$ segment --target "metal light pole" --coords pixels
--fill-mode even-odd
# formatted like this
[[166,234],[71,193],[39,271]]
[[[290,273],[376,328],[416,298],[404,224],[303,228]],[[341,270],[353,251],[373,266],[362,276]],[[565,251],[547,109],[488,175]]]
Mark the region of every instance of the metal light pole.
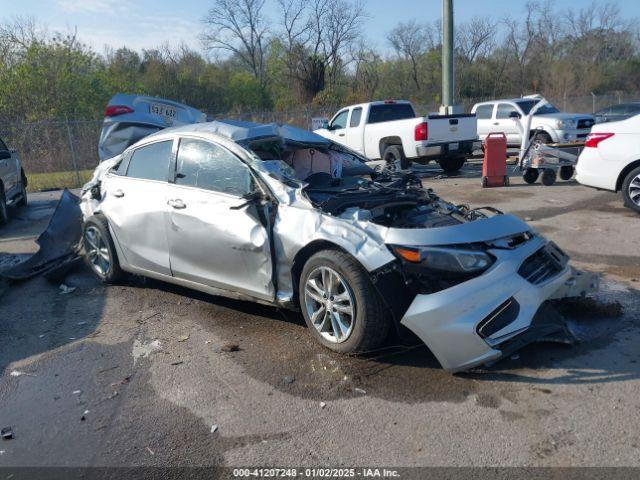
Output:
[[443,7],[442,16],[443,20],[442,27],[442,99],[441,114],[452,114],[461,112],[461,108],[455,105],[454,97],[455,81],[454,58],[454,21],[453,0],[443,0]]

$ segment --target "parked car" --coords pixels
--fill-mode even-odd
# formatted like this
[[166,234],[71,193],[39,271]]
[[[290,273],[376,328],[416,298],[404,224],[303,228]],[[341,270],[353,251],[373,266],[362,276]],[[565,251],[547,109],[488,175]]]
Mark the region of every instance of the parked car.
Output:
[[419,118],[410,102],[387,100],[354,105],[342,109],[336,113],[326,127],[314,132],[353,150],[372,160],[383,159],[391,169],[407,169],[412,161],[425,164],[432,160],[436,160],[445,172],[457,172],[464,164],[467,156],[472,153],[474,144],[477,140],[476,117],[470,114],[454,115],[431,115]]
[[514,215],[492,214],[446,203],[411,174],[376,174],[364,164],[365,159],[318,135],[291,127],[234,122],[214,122],[164,130],[149,136],[98,167],[92,180],[83,188],[81,207],[84,219],[83,242],[89,266],[103,282],[114,282],[125,272],[136,273],[217,295],[300,310],[315,340],[336,352],[365,352],[379,347],[391,333],[407,327],[423,340],[446,369],[454,371],[493,361],[532,341],[562,330],[565,325],[545,313],[548,298],[567,295],[575,272],[562,251]]
[[27,206],[27,191],[28,181],[17,153],[15,150],[10,150],[2,139],[0,139],[0,225],[6,224],[9,219],[9,207],[14,206]]
[[587,140],[584,149],[580,155],[576,169],[576,178],[579,183],[588,186],[616,192],[622,192],[623,199],[626,206],[640,213],[640,114],[626,120],[595,125]]
[[[537,96],[489,101],[475,104],[470,112],[477,114],[478,135],[483,141],[489,133],[504,133],[507,137],[508,146],[520,146],[522,141],[521,133],[516,122],[521,118],[529,114],[543,97]],[[586,114],[562,113],[550,103],[539,109],[532,117],[531,133],[539,129],[537,138],[546,144],[585,140],[595,122],[594,116]]]
[[612,105],[595,113],[595,117],[596,123],[603,123],[624,120],[633,116],[640,114],[640,102],[634,102],[622,104]]
[[105,117],[98,146],[100,162],[121,153],[128,147],[142,138],[166,128],[170,127],[202,122],[206,121],[206,115],[194,108],[170,100],[133,94],[116,94],[111,98],[104,112]]

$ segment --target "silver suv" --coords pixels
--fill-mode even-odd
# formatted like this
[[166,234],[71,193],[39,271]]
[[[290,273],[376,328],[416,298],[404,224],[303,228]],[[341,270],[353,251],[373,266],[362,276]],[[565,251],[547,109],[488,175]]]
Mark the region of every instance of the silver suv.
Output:
[[10,150],[1,138],[0,141],[0,225],[7,224],[9,217],[9,212],[8,207],[13,206],[26,206],[27,202],[27,195],[26,191],[27,185],[27,179],[18,156],[15,150]]

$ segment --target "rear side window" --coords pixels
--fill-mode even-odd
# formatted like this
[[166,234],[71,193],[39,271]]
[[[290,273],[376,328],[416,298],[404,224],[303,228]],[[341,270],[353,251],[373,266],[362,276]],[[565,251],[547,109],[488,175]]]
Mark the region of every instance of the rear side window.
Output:
[[490,105],[481,105],[477,108],[475,113],[478,119],[491,119],[494,107],[493,103]]
[[182,139],[178,151],[176,176],[175,183],[179,185],[189,186],[239,196],[249,193],[254,189],[253,178],[248,167],[229,151],[218,145],[203,140],[191,139]]
[[171,157],[173,141],[169,140],[155,143],[138,148],[133,153],[129,162],[127,173],[127,177],[150,180],[162,181],[166,181],[167,179]]
[[354,109],[353,110],[351,114],[350,122],[349,126],[352,128],[354,127],[358,127],[360,124],[361,119],[362,115],[362,108],[359,107]]
[[509,119],[512,112],[518,113],[518,112],[515,107],[509,104],[504,104],[504,103],[498,105],[496,116],[497,119]]
[[613,114],[621,115],[625,114],[629,112],[629,106],[625,104],[620,104],[622,105],[616,105],[611,107],[610,109],[610,113]]
[[413,118],[417,117],[412,107],[410,104],[385,104],[381,105],[371,105],[368,122],[369,124],[378,123]]

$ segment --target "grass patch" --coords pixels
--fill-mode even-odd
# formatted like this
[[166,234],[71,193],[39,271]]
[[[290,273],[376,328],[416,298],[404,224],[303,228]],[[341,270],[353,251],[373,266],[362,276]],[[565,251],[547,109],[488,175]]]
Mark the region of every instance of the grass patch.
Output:
[[88,169],[79,171],[80,180],[80,184],[79,186],[75,171],[70,171],[46,173],[27,173],[28,183],[28,192],[35,192],[43,190],[53,189],[76,188],[80,187],[91,179],[94,169]]

